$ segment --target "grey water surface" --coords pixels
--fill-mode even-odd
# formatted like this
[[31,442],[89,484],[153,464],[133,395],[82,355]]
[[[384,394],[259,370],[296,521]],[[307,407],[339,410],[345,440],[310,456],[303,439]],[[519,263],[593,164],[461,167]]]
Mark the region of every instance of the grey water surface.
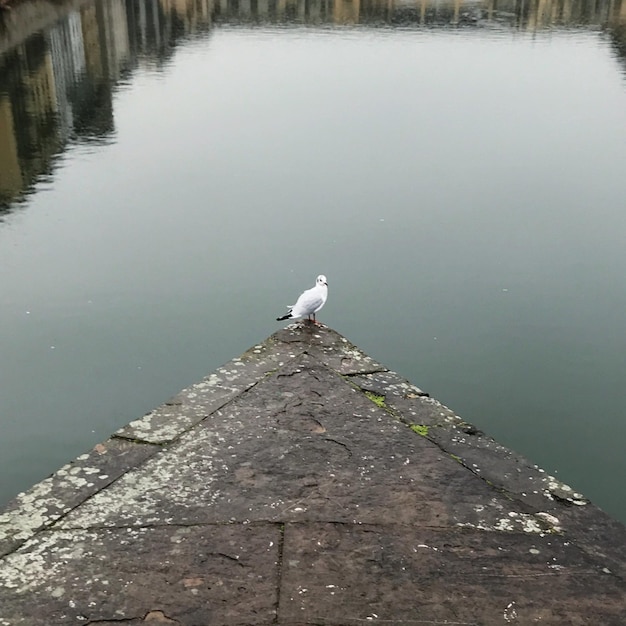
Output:
[[626,522],[626,407],[626,2],[392,2],[322,1],[100,0],[59,6],[47,25],[35,25],[20,4],[0,27],[0,505],[108,435],[281,327],[274,319],[322,272],[329,278],[330,298],[318,318],[504,443],[580,490],[611,514]]

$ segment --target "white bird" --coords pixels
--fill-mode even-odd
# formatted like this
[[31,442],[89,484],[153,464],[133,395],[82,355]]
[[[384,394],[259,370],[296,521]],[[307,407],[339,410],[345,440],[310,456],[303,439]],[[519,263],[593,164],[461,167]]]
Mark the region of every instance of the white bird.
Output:
[[288,307],[289,313],[282,317],[277,318],[277,321],[300,318],[305,316],[316,324],[315,315],[325,304],[328,296],[328,289],[327,280],[324,275],[318,275],[315,286],[305,291],[300,295],[295,304]]

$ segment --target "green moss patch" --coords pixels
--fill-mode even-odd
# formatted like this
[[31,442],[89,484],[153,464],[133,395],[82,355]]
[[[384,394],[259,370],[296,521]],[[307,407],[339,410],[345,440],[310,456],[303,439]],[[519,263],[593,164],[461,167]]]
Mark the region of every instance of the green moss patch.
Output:
[[378,406],[382,408],[386,407],[385,406],[385,396],[381,395],[368,391],[364,391],[365,395],[373,402]]

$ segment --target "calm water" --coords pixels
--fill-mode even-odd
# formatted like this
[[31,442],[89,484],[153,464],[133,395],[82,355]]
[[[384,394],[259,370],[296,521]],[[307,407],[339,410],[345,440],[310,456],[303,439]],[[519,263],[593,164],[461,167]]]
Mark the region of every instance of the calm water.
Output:
[[626,369],[626,2],[383,3],[353,2],[109,0],[62,10],[46,29],[32,33],[13,10],[0,37],[0,504],[127,423],[276,330],[275,316],[321,273],[328,275],[331,295],[320,319],[491,434],[587,494],[605,510],[626,521],[626,410],[623,405]]

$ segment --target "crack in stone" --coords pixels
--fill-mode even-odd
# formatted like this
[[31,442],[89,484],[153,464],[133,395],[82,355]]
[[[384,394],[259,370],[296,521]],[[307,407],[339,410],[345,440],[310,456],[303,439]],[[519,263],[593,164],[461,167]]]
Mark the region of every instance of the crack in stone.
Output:
[[365,370],[357,372],[345,373],[338,372],[337,370],[332,370],[335,371],[343,377],[348,378],[365,376],[380,373],[386,373],[390,371],[387,369],[372,369],[370,370]]
[[59,532],[63,533],[73,531],[103,531],[153,529],[166,528],[202,528],[244,525],[247,527],[275,526],[278,522],[266,519],[264,520],[247,520],[243,522],[224,521],[218,522],[178,522],[146,523],[138,525],[132,524],[128,524],[106,525],[102,524],[89,526],[65,526],[62,528],[49,528],[46,532],[54,533]]
[[325,437],[324,440],[330,442],[334,443],[342,447],[347,451],[349,456],[351,457],[352,453],[349,447],[344,443],[333,438],[329,437]]
[[281,372],[276,374],[276,378],[287,378],[292,377],[301,373],[303,371],[298,368],[290,372]]
[[150,441],[136,437],[127,436],[122,434],[117,433],[113,433],[111,436],[112,439],[117,439],[130,442],[138,445],[151,446],[162,448],[166,446],[166,445],[171,442],[167,441],[157,442]]
[[223,552],[211,552],[206,554],[208,555],[206,556],[219,556],[237,563],[239,566],[244,567],[244,565],[241,561],[238,556],[233,556]]
[[[430,626],[481,626],[482,623],[474,622],[445,620],[441,621],[437,619],[410,619],[394,618],[388,619],[382,618],[373,613],[369,616],[364,618],[355,616],[346,617],[341,623],[347,625],[356,622],[391,624],[400,624]],[[298,620],[297,624],[300,626],[316,626],[328,623],[327,618],[323,617],[311,616],[305,621]]]
[[276,584],[276,600],[274,613],[274,617],[272,624],[279,624],[279,609],[281,605],[281,591],[284,566],[285,529],[285,523],[280,523],[280,536],[277,548],[278,553],[276,567],[277,567]]
[[93,620],[86,622],[85,626],[95,626],[99,624],[121,624],[140,621],[149,624],[168,624],[179,625],[182,623],[177,620],[173,619],[168,616],[161,610],[156,609],[147,612],[143,617],[117,618],[113,617]]

